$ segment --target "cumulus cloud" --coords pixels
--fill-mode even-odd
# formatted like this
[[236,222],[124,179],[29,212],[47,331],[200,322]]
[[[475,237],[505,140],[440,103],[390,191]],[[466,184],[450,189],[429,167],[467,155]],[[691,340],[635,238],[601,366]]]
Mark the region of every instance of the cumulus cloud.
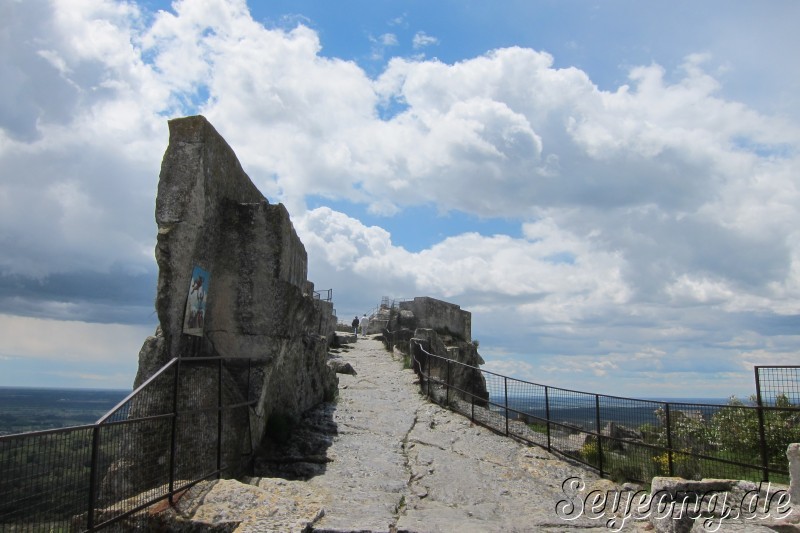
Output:
[[[145,338],[153,333],[153,328],[142,326],[131,326],[116,324],[96,324],[78,321],[43,319],[0,314],[0,333],[3,339],[2,356],[11,359],[33,359],[56,362],[85,362],[94,365],[107,365],[112,366],[133,361],[130,353],[138,353]],[[91,339],[92,343],[85,343],[86,339]]]
[[33,2],[12,4],[13,16],[2,21],[7,30],[0,33],[14,42],[3,47],[1,69],[12,72],[15,82],[2,85],[16,94],[0,98],[0,159],[0,242],[4,250],[0,263],[4,289],[11,275],[44,279],[51,275],[84,271],[110,276],[113,270],[122,282],[127,274],[153,273],[153,233],[152,208],[158,172],[158,153],[163,151],[166,134],[160,113],[171,109],[170,90],[145,64],[135,36],[142,21],[138,9],[132,4],[112,2]]
[[[305,25],[270,29],[253,20],[243,0],[180,0],[168,12],[144,13],[132,2],[32,1],[13,4],[0,32],[0,161],[0,310],[61,319],[76,295],[65,287],[83,286],[93,275],[106,290],[81,301],[82,320],[99,320],[104,305],[121,301],[127,287],[155,283],[153,211],[160,157],[167,144],[166,118],[196,112],[205,114],[234,148],[249,175],[270,200],[285,203],[309,252],[311,274],[320,287],[336,287],[337,308],[355,313],[383,294],[448,298],[471,310],[492,354],[546,353],[565,358],[559,368],[581,368],[596,378],[625,372],[624,360],[663,362],[667,353],[681,361],[688,346],[701,344],[715,363],[728,359],[747,362],[794,353],[796,342],[781,320],[800,316],[800,195],[798,191],[800,127],[789,119],[765,115],[725,96],[724,83],[706,70],[708,54],[690,54],[675,73],[656,63],[631,67],[625,85],[602,91],[582,69],[557,67],[550,53],[518,47],[498,49],[451,64],[435,60],[393,58],[375,78],[352,61],[322,56],[320,35]],[[307,209],[308,196],[364,204],[372,215],[400,217],[412,205],[514,221],[519,235],[482,235],[468,230],[415,253],[396,245],[389,232],[328,208]],[[543,360],[516,367],[527,374],[554,371]],[[437,44],[436,39],[421,32],[414,37],[415,48]],[[394,33],[375,38],[382,49],[398,44]],[[739,335],[750,336],[748,346],[730,344]],[[134,322],[131,313],[121,312],[114,321]],[[768,345],[777,335],[785,335],[779,348]],[[133,303],[137,317],[147,303]]]

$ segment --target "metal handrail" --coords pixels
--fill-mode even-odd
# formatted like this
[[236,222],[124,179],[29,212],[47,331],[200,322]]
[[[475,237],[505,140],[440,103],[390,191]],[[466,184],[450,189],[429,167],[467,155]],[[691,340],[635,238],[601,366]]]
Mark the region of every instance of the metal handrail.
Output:
[[[206,479],[217,477],[233,466],[223,462],[223,415],[254,406],[258,400],[249,400],[249,389],[241,400],[225,404],[222,393],[222,373],[225,361],[247,362],[248,390],[250,386],[250,366],[254,362],[264,362],[265,358],[229,358],[216,356],[173,358],[94,424],[0,436],[0,529],[62,529],[94,531],[107,527],[160,501],[172,499],[174,495]],[[180,380],[180,366],[186,364],[201,364],[217,361],[216,369],[207,368],[217,374],[217,398],[215,405],[201,408],[191,406],[193,389]],[[197,443],[197,431],[189,428],[178,434],[176,424],[207,416],[217,416],[217,426],[214,439],[205,442],[216,450],[214,464],[205,463],[203,457],[185,457]],[[126,484],[117,486],[107,495],[103,487],[110,466],[125,457],[135,459],[145,472],[139,485],[131,481],[132,493]],[[171,426],[172,442],[165,447],[152,432],[167,428]],[[38,467],[33,472],[18,460],[24,456]],[[136,444],[139,439],[150,440],[146,450],[141,450]],[[158,466],[165,452],[168,456],[167,469]],[[191,403],[184,408],[176,402],[179,397]],[[144,411],[135,415],[124,410],[137,408]],[[161,412],[166,400],[172,407]],[[250,441],[246,439],[250,455],[253,451]],[[105,509],[102,516],[98,514],[98,505]],[[126,417],[122,420],[115,420],[121,413]],[[245,444],[244,435],[238,442]],[[107,500],[113,493],[115,500]]]
[[[718,475],[719,471],[731,467],[743,471],[758,472],[763,481],[768,481],[771,473],[784,479],[788,479],[788,470],[777,468],[767,460],[768,452],[762,439],[758,464],[740,456],[716,456],[703,449],[698,450],[682,448],[674,442],[675,437],[685,438],[675,426],[681,419],[674,416],[675,412],[697,411],[705,415],[729,410],[746,418],[748,413],[774,412],[779,417],[781,412],[794,417],[800,412],[800,407],[750,406],[666,402],[592,393],[548,386],[502,375],[428,352],[419,341],[414,340],[417,350],[411,349],[412,366],[419,374],[421,388],[427,388],[428,397],[438,401],[436,395],[431,393],[431,384],[443,387],[442,397],[447,406],[470,417],[473,421],[499,433],[514,437],[559,453],[599,471],[600,475],[611,475],[606,463],[609,454],[613,452],[614,468],[624,467],[622,456],[612,450],[622,447],[651,450],[651,454],[661,453],[667,455],[669,475],[676,475],[677,461],[690,457],[697,461],[699,471],[718,465],[717,472],[703,472],[703,477],[732,477]],[[602,410],[617,410],[626,408],[645,409],[647,405],[664,409],[666,420],[660,427],[665,433],[666,445],[607,435],[601,426],[603,420],[609,420],[609,416],[601,416]],[[551,431],[556,428],[575,430],[573,425],[553,419],[551,413],[553,394],[582,395],[582,399],[569,397],[560,401],[578,401],[576,409],[594,411],[593,428],[580,428],[579,432],[592,438],[596,448],[592,459],[578,452],[564,448],[551,440]],[[488,401],[452,383],[450,368],[458,365],[502,380],[505,397],[499,404],[490,397]],[[545,413],[526,412],[509,404],[508,393],[509,382],[515,382],[544,393]],[[511,429],[511,420],[522,419],[546,425],[546,444],[534,438],[520,426]],[[436,360],[447,367],[446,378],[434,376],[431,371],[431,362]],[[491,422],[492,407],[504,412],[500,426]],[[648,465],[630,459],[628,467],[647,470]],[[764,416],[759,416],[759,433],[764,434],[765,428]],[[468,408],[460,405],[459,396],[470,399]],[[477,407],[474,401],[479,398],[487,403],[485,408]],[[530,397],[541,402],[541,394]],[[419,360],[417,353],[424,355],[426,360]],[[390,337],[394,334],[385,329],[385,335]]]
[[[332,301],[332,294],[333,288],[321,291],[313,290],[313,298],[317,300],[325,301],[329,302]],[[325,298],[322,298],[322,293],[325,293]]]
[[180,360],[177,356],[169,361],[162,367],[129,394],[114,407],[99,419],[97,420],[96,425],[106,424],[108,419],[120,410],[135,397],[140,394],[142,390],[149,386],[149,384],[155,381],[175,364]]

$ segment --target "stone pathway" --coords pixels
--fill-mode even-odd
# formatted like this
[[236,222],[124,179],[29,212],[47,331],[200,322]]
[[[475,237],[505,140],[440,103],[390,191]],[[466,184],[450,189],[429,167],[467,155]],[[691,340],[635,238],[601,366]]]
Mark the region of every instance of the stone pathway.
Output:
[[[178,503],[178,512],[198,526],[243,533],[274,531],[353,532],[513,532],[610,531],[606,521],[615,517],[609,512],[592,520],[584,515],[567,521],[556,513],[558,504],[567,500],[561,486],[570,477],[584,483],[583,496],[595,489],[604,493],[621,488],[538,447],[530,447],[471,423],[467,418],[428,402],[420,393],[416,377],[411,370],[403,370],[401,358],[387,352],[380,341],[361,338],[355,344],[343,349],[339,356],[354,367],[356,375],[340,374],[338,401],[315,408],[285,446],[256,465],[259,475],[247,484],[229,480],[213,481],[198,485]],[[753,524],[724,523],[718,531],[769,531]],[[654,528],[646,521],[627,520],[621,531],[648,531]],[[699,520],[692,531],[704,531]],[[618,531],[620,522],[611,524]]]
[[[361,338],[340,358],[351,363],[358,375],[340,375],[339,394],[332,417],[338,429],[327,451],[328,462],[323,473],[303,483],[321,505],[323,514],[311,524],[314,532],[378,532],[387,531],[440,532],[465,531],[486,532],[559,531],[578,528],[606,532],[605,522],[583,519],[564,521],[555,514],[556,503],[565,498],[561,488],[564,479],[575,476],[603,490],[613,489],[614,485],[541,449],[528,447],[473,424],[466,418],[427,401],[420,393],[416,377],[411,370],[402,370],[402,359],[387,352],[380,341]],[[257,485],[273,487],[274,479],[260,479]]]

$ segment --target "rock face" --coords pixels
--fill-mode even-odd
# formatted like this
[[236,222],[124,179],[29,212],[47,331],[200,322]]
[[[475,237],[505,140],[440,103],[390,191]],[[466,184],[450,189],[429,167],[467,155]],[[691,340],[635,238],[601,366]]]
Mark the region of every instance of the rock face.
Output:
[[[471,401],[470,395],[474,395],[477,405],[485,405],[489,397],[485,380],[481,372],[474,369],[485,363],[471,339],[471,313],[463,310],[458,305],[427,297],[416,297],[412,300],[400,302],[397,307],[382,306],[377,313],[385,322],[384,342],[388,350],[399,349],[405,353],[413,355],[414,371],[428,373],[440,380],[449,380],[450,385],[469,394],[464,396],[464,400]],[[438,359],[429,359],[419,347],[427,352],[461,364],[451,364]]]
[[[245,173],[231,148],[202,115],[169,121],[170,139],[162,164],[155,212],[158,229],[156,257],[159,268],[156,308],[160,324],[155,335],[146,340],[139,356],[139,367],[134,386],[139,386],[173,357],[221,356],[228,358],[256,358],[260,361],[254,371],[248,370],[247,387],[242,391],[240,375],[226,367],[223,388],[231,398],[258,399],[249,417],[227,426],[225,439],[240,440],[242,451],[258,447],[270,415],[297,420],[306,409],[335,396],[338,380],[333,370],[326,365],[328,341],[332,339],[336,322],[332,303],[315,298],[312,284],[307,279],[307,254],[283,205],[271,205]],[[184,328],[187,297],[194,288],[196,266],[207,273],[204,318],[192,335],[186,335]],[[198,404],[203,404],[203,387],[193,393]]]
[[399,316],[402,324],[415,319],[414,328],[424,328],[447,334],[461,341],[471,343],[471,313],[463,310],[458,305],[427,297],[415,297],[412,301],[399,302]]
[[[447,343],[432,329],[417,328],[409,342],[409,348],[410,352],[421,367],[421,371],[439,381],[448,383],[454,390],[465,391],[459,395],[464,401],[475,401],[476,405],[485,406],[490,398],[483,375],[478,369],[484,362],[475,345],[469,342],[451,340]],[[429,358],[425,352],[445,358]],[[447,360],[456,362],[450,364]]]

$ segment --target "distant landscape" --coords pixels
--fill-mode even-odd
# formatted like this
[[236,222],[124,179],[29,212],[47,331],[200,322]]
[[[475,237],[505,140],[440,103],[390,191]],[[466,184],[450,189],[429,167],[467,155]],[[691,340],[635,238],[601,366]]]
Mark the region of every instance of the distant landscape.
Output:
[[[694,398],[640,399],[629,402],[609,397],[601,404],[601,424],[612,422],[638,428],[641,424],[660,424],[655,410],[664,406],[663,402],[669,402],[674,410],[684,409],[702,412],[705,417],[710,418],[723,406],[728,403],[728,399],[716,398]],[[541,420],[549,419],[556,422],[567,423],[589,430],[595,430],[597,414],[593,396],[587,396],[579,398],[570,398],[566,401],[551,400],[549,415],[543,397],[529,396],[508,396],[509,419],[517,419],[517,413],[523,413]],[[499,394],[490,394],[490,410],[504,413],[505,397]]]
[[[91,389],[69,389],[0,387],[0,435],[4,435],[91,424],[95,422],[115,406],[131,392],[127,390]],[[584,419],[594,421],[594,410],[593,405],[582,406],[573,404],[569,409],[553,409],[550,416],[554,419],[575,422]],[[532,406],[530,399],[509,397],[509,407],[544,417],[544,406]],[[672,398],[667,401],[682,403],[725,404],[725,399]],[[604,412],[604,419],[616,419],[620,422],[631,419],[629,409],[615,409],[620,413]],[[655,406],[637,409],[645,411],[651,416]],[[502,405],[503,399],[492,397],[491,402]],[[536,407],[539,407],[542,413],[538,413]],[[497,404],[493,409],[499,409]]]
[[94,423],[129,394],[130,390],[69,389],[0,387],[0,435],[4,435],[90,424]]

